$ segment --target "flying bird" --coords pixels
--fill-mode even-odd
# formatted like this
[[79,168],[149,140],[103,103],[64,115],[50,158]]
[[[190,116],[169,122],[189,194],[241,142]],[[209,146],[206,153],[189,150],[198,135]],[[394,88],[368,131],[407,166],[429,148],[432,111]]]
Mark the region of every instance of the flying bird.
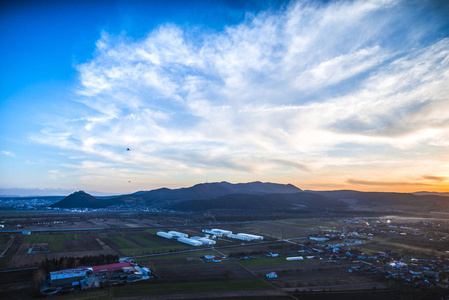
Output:
[[127,151],[130,151],[130,148],[127,148]]

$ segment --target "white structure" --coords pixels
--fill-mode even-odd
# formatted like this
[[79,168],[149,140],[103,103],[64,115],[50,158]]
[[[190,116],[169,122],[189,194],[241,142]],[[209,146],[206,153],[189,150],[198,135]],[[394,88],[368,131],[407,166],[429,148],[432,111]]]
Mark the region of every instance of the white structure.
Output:
[[305,259],[301,256],[297,256],[299,257],[287,257],[286,260],[289,261],[301,260]]
[[196,240],[202,242],[202,244],[207,245],[215,245],[216,243],[216,241],[203,237],[194,236],[192,237],[191,238],[191,239]]
[[188,236],[187,234],[175,231],[170,231],[167,233],[171,234],[174,238],[180,238],[184,237],[187,238]]
[[261,236],[253,235],[251,234],[240,233],[236,234],[229,234],[228,237],[230,238],[242,240],[247,241],[259,240],[263,240],[263,237]]
[[156,233],[158,234],[156,235],[169,239],[175,238],[174,237],[172,234],[160,231]]
[[227,235],[232,234],[232,231],[219,229],[203,229],[202,232],[218,236],[229,236]]
[[179,240],[177,241],[193,246],[201,246],[203,243],[199,241],[195,240],[185,237],[181,237],[177,239]]
[[320,237],[309,237],[310,240],[313,240],[318,242],[322,242],[330,240],[328,238]]

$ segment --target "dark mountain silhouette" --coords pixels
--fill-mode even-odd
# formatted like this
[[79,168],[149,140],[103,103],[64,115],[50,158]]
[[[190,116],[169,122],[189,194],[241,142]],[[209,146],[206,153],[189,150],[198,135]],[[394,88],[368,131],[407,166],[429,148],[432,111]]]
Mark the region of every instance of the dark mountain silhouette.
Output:
[[449,203],[449,197],[434,195],[417,195],[410,193],[373,192],[362,192],[350,190],[341,190],[337,191],[309,191],[326,197],[343,201],[349,204],[352,208],[372,210],[389,210],[393,209],[415,211],[428,211],[446,209]]
[[300,192],[292,194],[261,194],[257,195],[253,194],[232,194],[208,200],[189,200],[169,205],[168,207],[174,210],[185,211],[201,211],[221,209],[240,209],[263,210],[291,210],[312,211],[335,210],[344,210],[349,204],[337,199],[332,199],[313,193]]
[[94,197],[88,194],[83,191],[79,191],[71,194],[60,201],[51,205],[51,207],[66,208],[102,208],[113,205],[119,203],[115,199],[109,200],[101,200]]
[[82,191],[74,193],[52,205],[52,207],[71,208],[85,207],[92,208],[102,208],[114,205],[141,206],[171,209],[181,211],[201,211],[213,209],[242,209],[290,210],[328,211],[354,210],[381,211],[398,210],[419,212],[426,211],[439,211],[446,210],[449,205],[449,197],[434,195],[419,195],[408,193],[362,192],[349,190],[329,191],[304,191],[290,184],[281,184],[256,182],[232,184],[227,182],[215,182],[198,184],[188,188],[172,189],[164,188],[148,191],[140,191],[132,194],[106,197],[94,197]]
[[233,184],[226,182],[215,182],[213,183],[206,183],[198,184],[188,188],[173,189],[173,190],[165,188],[154,190],[141,194],[143,200],[148,203],[193,200],[210,199],[232,194],[249,194],[288,193],[296,193],[302,190],[290,184],[281,184],[257,182]]
[[236,194],[257,194],[259,195],[273,193],[284,194],[301,192],[302,190],[290,184],[282,184],[255,182],[233,184],[226,182],[215,182],[213,183],[206,183],[198,184],[188,188],[172,189],[164,188],[148,191],[140,191],[133,194],[114,196],[99,197],[95,198],[83,192],[78,192],[73,194],[53,205],[53,207],[61,207],[65,208],[74,207],[85,207],[94,208],[105,207],[117,204],[134,203],[144,205],[149,205],[153,207],[165,207],[172,203],[191,200],[211,199],[227,195]]

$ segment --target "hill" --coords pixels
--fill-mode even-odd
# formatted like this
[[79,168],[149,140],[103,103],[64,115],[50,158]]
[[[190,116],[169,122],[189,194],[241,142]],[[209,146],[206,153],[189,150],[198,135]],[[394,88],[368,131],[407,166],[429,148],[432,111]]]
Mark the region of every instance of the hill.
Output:
[[383,211],[390,210],[423,211],[436,211],[448,209],[449,201],[449,197],[434,195],[418,195],[411,193],[372,192],[362,192],[350,190],[341,190],[337,191],[309,191],[326,197],[343,201],[349,204],[352,209],[363,210],[370,210]]
[[101,200],[94,197],[88,194],[83,191],[79,191],[71,194],[60,201],[51,205],[51,207],[66,208],[102,208],[116,204],[117,204],[117,200]]
[[182,211],[201,211],[225,209],[260,210],[285,210],[308,211],[333,210],[344,210],[349,205],[343,201],[328,198],[317,194],[301,192],[292,194],[264,194],[260,195],[248,194],[232,194],[208,200],[189,200],[169,205],[170,209]]

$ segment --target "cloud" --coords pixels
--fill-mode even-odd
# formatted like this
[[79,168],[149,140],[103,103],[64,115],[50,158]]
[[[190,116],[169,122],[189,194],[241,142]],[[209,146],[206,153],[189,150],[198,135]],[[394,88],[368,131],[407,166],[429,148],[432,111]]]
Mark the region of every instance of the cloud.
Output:
[[425,175],[423,176],[422,177],[422,178],[428,180],[432,181],[441,182],[445,181],[448,178],[440,176]]
[[369,181],[359,180],[349,179],[348,178],[347,183],[351,184],[360,185],[379,186],[426,186],[430,184],[428,184],[417,182],[399,182],[379,181]]
[[16,156],[15,153],[14,153],[10,151],[8,151],[2,150],[1,152],[2,154],[7,156],[14,157]]
[[[208,172],[232,171],[269,175],[274,169],[293,168],[300,177],[329,165],[329,154],[341,145],[358,144],[363,152],[370,154],[373,147],[387,147],[411,152],[406,159],[426,160],[433,147],[449,144],[449,117],[447,113],[449,88],[449,38],[441,38],[435,26],[413,18],[417,11],[405,1],[336,1],[326,4],[294,2],[277,11],[271,10],[248,16],[241,24],[226,27],[222,32],[212,32],[164,23],[141,40],[123,35],[116,36],[103,31],[91,60],[77,66],[79,77],[76,100],[88,107],[84,116],[74,116],[64,125],[45,129],[33,139],[64,149],[78,151],[89,156],[85,163],[90,165],[94,159],[125,169],[141,168],[163,173],[167,171],[187,173],[191,170],[202,170]],[[412,24],[428,35],[409,35]],[[338,159],[350,163],[351,158],[340,151]],[[375,182],[350,180],[354,184],[379,184]],[[403,182],[388,182],[381,185],[399,185]],[[92,165],[96,171],[104,165]]]

